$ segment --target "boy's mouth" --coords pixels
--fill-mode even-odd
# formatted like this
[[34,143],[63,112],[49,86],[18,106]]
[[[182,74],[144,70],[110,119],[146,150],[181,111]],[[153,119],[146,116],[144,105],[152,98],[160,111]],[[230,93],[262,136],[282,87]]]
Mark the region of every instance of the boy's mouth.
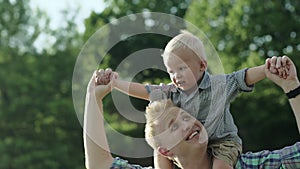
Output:
[[186,83],[183,81],[179,81],[175,83],[179,86],[182,86]]

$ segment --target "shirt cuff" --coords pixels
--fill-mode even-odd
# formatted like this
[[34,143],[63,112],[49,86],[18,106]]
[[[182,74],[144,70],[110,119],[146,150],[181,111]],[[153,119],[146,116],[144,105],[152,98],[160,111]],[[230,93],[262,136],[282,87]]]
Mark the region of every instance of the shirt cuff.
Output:
[[247,92],[249,92],[253,90],[254,86],[255,85],[252,85],[248,86],[245,81],[246,79],[246,73],[248,69],[249,68],[245,68],[245,69],[240,70],[236,72],[235,73],[236,78],[238,82],[238,86],[239,85],[241,90]]

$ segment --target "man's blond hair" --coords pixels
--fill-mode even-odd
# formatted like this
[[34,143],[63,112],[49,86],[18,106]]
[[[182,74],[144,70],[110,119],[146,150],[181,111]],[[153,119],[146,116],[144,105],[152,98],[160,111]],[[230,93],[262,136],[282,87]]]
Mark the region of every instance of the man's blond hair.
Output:
[[163,100],[155,101],[148,105],[146,109],[146,117],[145,136],[146,140],[149,145],[155,150],[161,145],[161,140],[159,136],[157,135],[161,134],[157,132],[157,128],[159,124],[159,120],[163,120],[164,118],[167,114],[169,112],[174,108],[178,107],[177,106],[173,104],[173,102],[169,99],[165,99]]

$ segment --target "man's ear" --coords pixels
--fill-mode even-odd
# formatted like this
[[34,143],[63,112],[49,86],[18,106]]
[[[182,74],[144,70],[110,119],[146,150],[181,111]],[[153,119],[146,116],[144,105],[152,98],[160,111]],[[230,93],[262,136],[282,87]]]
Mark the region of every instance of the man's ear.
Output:
[[172,154],[168,149],[162,147],[158,147],[158,152],[164,156],[168,157],[172,157],[173,156],[173,152]]

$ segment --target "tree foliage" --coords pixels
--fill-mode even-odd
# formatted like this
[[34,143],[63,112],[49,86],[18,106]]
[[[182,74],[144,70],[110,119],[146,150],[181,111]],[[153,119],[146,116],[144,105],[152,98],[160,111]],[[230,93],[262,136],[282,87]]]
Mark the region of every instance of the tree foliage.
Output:
[[[29,0],[0,0],[0,112],[0,168],[12,169],[17,168],[27,168],[31,169],[42,168],[84,168],[84,162],[82,140],[82,129],[78,121],[73,107],[71,83],[74,63],[85,41],[99,28],[118,18],[131,14],[145,12],[161,12],[175,15],[179,17],[184,17],[202,30],[208,37],[217,50],[227,73],[246,67],[250,67],[263,64],[266,57],[285,54],[291,57],[299,68],[300,64],[299,56],[300,46],[298,39],[299,34],[300,14],[297,8],[300,2],[296,0],[267,1],[249,0],[229,0],[219,1],[215,0],[189,1],[170,0],[162,1],[155,0],[150,2],[138,0],[127,1],[121,0],[106,0],[107,7],[102,13],[92,13],[85,23],[86,29],[83,36],[79,34],[73,21],[75,16],[70,16],[68,11],[65,11],[65,26],[53,31],[49,26],[49,19],[41,10],[33,11],[29,6]],[[254,92],[247,94],[243,94],[233,102],[231,110],[234,116],[244,143],[245,150],[256,150],[270,148],[277,148],[294,142],[299,139],[295,121],[286,99],[281,90],[269,81],[265,80],[256,84]],[[134,36],[120,42],[113,47],[100,65],[103,68],[110,67],[114,69],[129,55],[137,51],[148,48],[159,48],[163,49],[170,37],[152,34]],[[117,111],[110,98],[105,100],[105,110],[110,110],[108,120],[113,127],[127,135],[135,137],[143,137],[143,124],[133,124],[115,115]],[[167,74],[152,68],[141,72],[134,77],[133,81],[155,83],[168,82]],[[147,102],[131,98],[134,105],[140,110],[144,110]],[[152,161],[145,161],[140,164],[150,165]],[[44,37],[49,38],[44,41],[39,41]],[[272,140],[269,139],[272,132]]]
[[[83,156],[81,128],[74,112],[72,101],[71,88],[71,81],[73,65],[76,57],[82,44],[80,37],[74,26],[73,22],[69,22],[68,26],[55,31],[49,28],[49,20],[41,10],[34,11],[29,7],[28,0],[13,1],[7,0],[1,0],[0,11],[0,77],[1,81],[0,86],[0,138],[0,150],[1,154],[0,161],[0,168],[12,169],[17,168],[27,168],[31,169],[50,168],[83,168],[84,164]],[[39,49],[34,45],[41,36],[45,37],[45,34],[55,41],[50,45],[43,49]]]

